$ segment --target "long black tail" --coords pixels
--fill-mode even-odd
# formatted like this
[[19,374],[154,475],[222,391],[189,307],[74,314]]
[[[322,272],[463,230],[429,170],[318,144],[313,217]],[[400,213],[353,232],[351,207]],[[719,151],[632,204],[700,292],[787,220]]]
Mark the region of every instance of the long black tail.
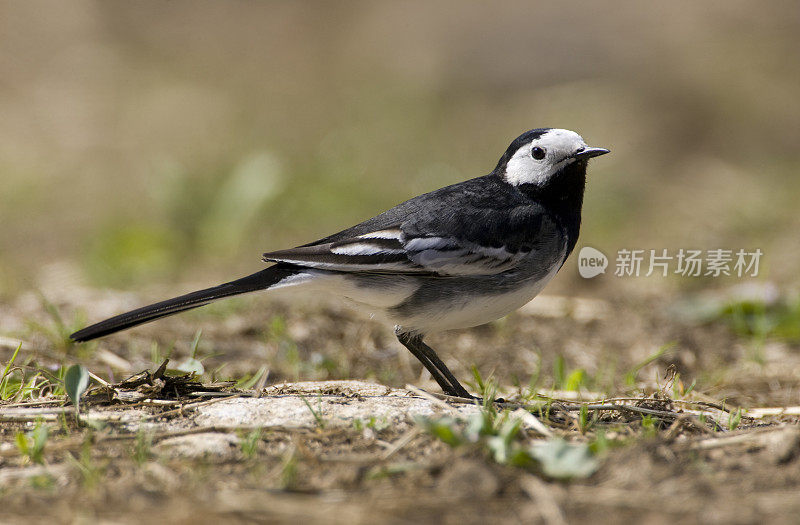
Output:
[[101,337],[145,323],[164,317],[205,305],[223,298],[266,289],[299,272],[297,268],[287,267],[276,265],[248,276],[217,286],[193,292],[134,310],[102,321],[71,334],[70,338],[78,343]]

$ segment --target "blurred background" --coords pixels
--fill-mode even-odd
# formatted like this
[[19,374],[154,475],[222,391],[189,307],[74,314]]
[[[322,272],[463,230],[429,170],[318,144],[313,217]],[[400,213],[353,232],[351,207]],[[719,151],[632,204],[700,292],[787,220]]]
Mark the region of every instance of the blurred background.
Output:
[[[613,152],[591,162],[579,246],[543,295],[501,321],[425,338],[471,392],[484,391],[472,370],[497,381],[506,400],[532,400],[538,391],[561,398],[641,397],[643,401],[696,399],[731,407],[799,407],[800,397],[800,7],[790,0],[558,2],[418,1],[0,0],[0,367],[0,404],[59,391],[67,365],[78,363],[112,383],[170,360],[171,371],[195,372],[204,383],[229,378],[244,390],[282,381],[360,379],[400,388],[410,384],[438,393],[439,387],[394,337],[390,325],[350,311],[341,301],[259,294],[222,302],[86,344],[72,344],[68,334],[86,324],[152,302],[258,271],[262,252],[304,244],[357,223],[417,194],[488,173],[514,137],[534,127],[575,129],[590,144]],[[281,440],[269,430],[262,441],[288,446],[261,470],[203,456],[175,477],[173,460],[112,464],[105,479],[96,477],[108,457],[127,462],[128,454],[88,434],[80,455],[83,486],[98,490],[89,501],[64,483],[54,458],[54,477],[18,478],[39,492],[10,500],[10,508],[79,512],[134,508],[137,516],[162,508],[186,516],[188,498],[195,513],[224,500],[229,521],[312,507],[355,524],[342,497],[364,486],[364,516],[375,522],[375,495],[419,514],[432,499],[474,522],[486,516],[525,516],[510,500],[523,490],[545,522],[559,523],[584,508],[589,522],[629,519],[650,508],[662,523],[668,515],[700,508],[705,522],[756,521],[777,508],[797,521],[797,439],[755,454],[751,441],[736,441],[737,449],[685,448],[683,415],[635,455],[624,448],[594,480],[608,492],[590,492],[492,471],[449,468],[475,462],[473,453],[440,456],[381,433],[381,482],[365,467],[367,427],[345,434],[314,430],[331,441]],[[613,260],[620,249],[762,250],[758,277],[615,277]],[[600,450],[656,435],[655,420],[649,415],[604,435]],[[576,269],[581,246],[598,248],[612,260],[606,274],[584,280]],[[297,463],[311,480],[281,505],[270,477],[293,479]],[[11,470],[11,432],[22,427],[9,416],[1,433],[0,467]],[[60,507],[41,495],[45,486],[61,499]],[[248,487],[242,504],[230,497],[239,486]],[[355,462],[336,477],[324,468]],[[49,457],[72,455],[58,444]]]
[[[590,144],[610,148],[614,154],[591,163],[581,242],[613,255],[620,248],[762,248],[762,274],[789,288],[797,284],[800,173],[800,12],[792,2],[772,2],[754,7],[751,2],[649,4],[632,1],[604,5],[576,2],[507,4],[502,10],[484,2],[110,2],[85,0],[70,2],[3,2],[0,6],[0,288],[5,296],[42,286],[42,275],[66,272],[95,286],[116,288],[225,279],[260,268],[259,253],[311,241],[370,216],[416,194],[489,172],[512,138],[532,127],[553,126],[577,130]],[[602,277],[589,282],[578,277],[573,259],[553,289],[591,293],[596,286],[645,286],[645,280]],[[646,287],[720,286],[738,280],[674,278],[649,280]]]

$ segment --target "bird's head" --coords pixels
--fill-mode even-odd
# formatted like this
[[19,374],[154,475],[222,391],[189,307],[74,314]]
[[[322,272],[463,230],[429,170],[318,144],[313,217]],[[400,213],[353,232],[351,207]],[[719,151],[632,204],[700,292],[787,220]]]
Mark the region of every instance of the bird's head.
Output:
[[501,158],[493,172],[510,184],[517,186],[531,184],[544,187],[550,180],[570,166],[582,167],[584,172],[587,159],[608,153],[608,149],[589,147],[580,135],[570,130],[551,128],[540,128],[528,131],[514,140]]

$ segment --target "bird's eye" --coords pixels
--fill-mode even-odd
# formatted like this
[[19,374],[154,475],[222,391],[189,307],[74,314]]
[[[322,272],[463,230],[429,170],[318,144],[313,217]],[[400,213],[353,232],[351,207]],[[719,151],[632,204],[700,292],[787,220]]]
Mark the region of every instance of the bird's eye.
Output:
[[539,160],[545,159],[544,158],[546,154],[546,150],[544,148],[538,147],[533,147],[531,151],[531,155],[534,159]]

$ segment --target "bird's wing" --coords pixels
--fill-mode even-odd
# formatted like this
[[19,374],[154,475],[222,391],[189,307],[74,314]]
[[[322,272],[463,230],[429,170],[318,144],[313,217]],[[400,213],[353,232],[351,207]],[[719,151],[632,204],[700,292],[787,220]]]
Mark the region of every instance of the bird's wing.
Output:
[[467,181],[416,197],[353,227],[304,246],[264,254],[264,260],[333,271],[449,275],[492,275],[511,269],[531,251],[550,246],[560,233],[551,215],[540,205],[525,199],[516,191],[491,176]]
[[520,249],[513,251],[504,246],[496,247],[485,246],[451,236],[433,234],[424,236],[408,235],[400,225],[392,228],[370,232],[339,241],[273,252],[264,254],[264,260],[335,271],[410,274],[467,275],[487,275],[500,273],[513,267],[528,251]]
[[326,239],[315,244],[264,254],[264,260],[327,270],[347,272],[371,272],[405,274],[431,274],[452,276],[493,275],[512,269],[531,252],[550,248],[559,235],[558,227],[540,206],[522,206],[503,210],[485,208],[468,210],[453,211],[449,214],[414,214],[401,223],[375,230],[358,230],[349,235]]

